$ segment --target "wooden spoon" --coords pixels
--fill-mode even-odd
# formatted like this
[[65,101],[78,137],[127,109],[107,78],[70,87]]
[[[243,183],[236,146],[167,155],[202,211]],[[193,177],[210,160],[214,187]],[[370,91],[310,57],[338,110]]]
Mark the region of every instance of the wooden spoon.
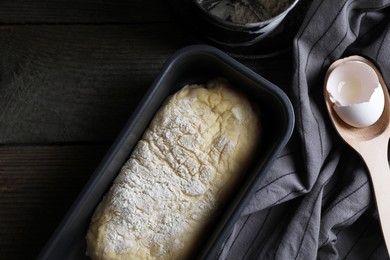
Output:
[[[381,74],[374,64],[362,57],[358,56],[353,56],[338,60],[331,65],[328,70],[325,77],[325,85],[324,92],[325,100],[329,114],[334,126],[344,141],[357,151],[365,162],[371,177],[371,181],[376,199],[376,203],[385,243],[389,253],[390,245],[390,171],[388,160],[388,146],[390,134],[390,100],[387,87]],[[376,73],[378,77],[384,93],[385,101],[384,110],[380,118],[372,125],[362,128],[353,127],[346,123],[338,116],[333,108],[333,104],[326,89],[327,82],[330,74],[336,67],[348,61],[358,61],[363,62],[372,67]]]

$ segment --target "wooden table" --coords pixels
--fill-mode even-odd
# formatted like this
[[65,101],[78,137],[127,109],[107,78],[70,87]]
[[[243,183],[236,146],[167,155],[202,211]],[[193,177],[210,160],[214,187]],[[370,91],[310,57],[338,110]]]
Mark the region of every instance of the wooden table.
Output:
[[[48,1],[40,0],[28,1],[0,1],[0,189],[0,259],[32,259],[36,257],[123,126],[170,55],[181,47],[196,43],[190,33],[179,28],[168,4],[160,0],[122,0],[114,1],[104,0],[76,1],[54,0]],[[244,64],[282,88],[288,93],[292,70],[292,53],[288,52],[276,57],[256,60],[240,59]]]

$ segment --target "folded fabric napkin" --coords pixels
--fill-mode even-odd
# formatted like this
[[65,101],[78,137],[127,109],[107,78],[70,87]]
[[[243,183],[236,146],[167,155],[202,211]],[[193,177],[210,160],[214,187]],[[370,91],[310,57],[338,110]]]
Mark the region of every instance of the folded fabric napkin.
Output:
[[295,132],[291,140],[264,179],[247,208],[222,248],[219,257],[225,259],[389,259],[380,228],[368,173],[362,160],[336,133],[327,114],[323,94],[323,85],[325,73],[331,63],[340,58],[351,55],[361,55],[373,61],[382,72],[388,85],[390,85],[390,0],[313,0],[304,20],[293,41],[294,74],[289,93],[296,115]]

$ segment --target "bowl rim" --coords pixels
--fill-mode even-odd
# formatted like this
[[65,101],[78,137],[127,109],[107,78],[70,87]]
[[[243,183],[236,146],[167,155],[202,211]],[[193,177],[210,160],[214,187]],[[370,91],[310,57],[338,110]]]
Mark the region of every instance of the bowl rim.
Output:
[[213,15],[199,4],[196,0],[191,0],[196,7],[201,11],[203,15],[222,26],[229,28],[233,28],[237,30],[240,29],[249,29],[260,28],[261,29],[270,24],[280,20],[280,21],[284,19],[284,18],[296,5],[299,1],[300,0],[291,0],[288,7],[283,11],[274,16],[269,19],[257,22],[252,23],[240,24],[227,21],[217,16]]

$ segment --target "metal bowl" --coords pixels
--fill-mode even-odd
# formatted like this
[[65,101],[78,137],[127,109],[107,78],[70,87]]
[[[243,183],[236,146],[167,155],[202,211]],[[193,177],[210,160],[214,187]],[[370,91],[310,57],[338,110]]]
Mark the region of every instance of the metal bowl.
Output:
[[[292,39],[299,27],[307,6],[307,0],[290,0],[288,7],[276,15],[266,20],[242,24],[233,22],[228,19],[223,19],[210,12],[210,6],[218,0],[205,0],[197,2],[201,0],[169,0],[175,15],[179,20],[181,27],[199,42],[209,44],[219,48],[237,57],[245,55],[255,57],[264,57],[273,56],[287,50],[291,49],[291,45]],[[255,2],[258,0],[245,0]]]
[[[254,21],[244,22],[233,21],[229,14],[227,18],[222,18],[222,14],[212,13],[222,3],[229,2],[222,8],[226,9],[234,3],[239,3],[235,6],[249,6],[243,9],[254,11],[259,10],[259,13],[265,13],[265,8],[261,5],[260,5],[258,0],[246,0],[248,5],[244,5],[242,0],[240,1],[228,0],[223,1],[219,0],[192,0],[195,4],[199,6],[203,17],[222,32],[218,36],[219,38],[214,34],[210,34],[209,37],[217,42],[225,42],[225,44],[232,46],[241,45],[248,46],[265,38],[274,31],[287,15],[295,6],[298,2],[298,0],[293,0],[287,1],[289,5],[285,8],[277,11],[273,15],[269,14],[268,17],[256,17]],[[248,12],[244,15],[240,18],[245,18]],[[234,9],[233,7],[229,9]]]

